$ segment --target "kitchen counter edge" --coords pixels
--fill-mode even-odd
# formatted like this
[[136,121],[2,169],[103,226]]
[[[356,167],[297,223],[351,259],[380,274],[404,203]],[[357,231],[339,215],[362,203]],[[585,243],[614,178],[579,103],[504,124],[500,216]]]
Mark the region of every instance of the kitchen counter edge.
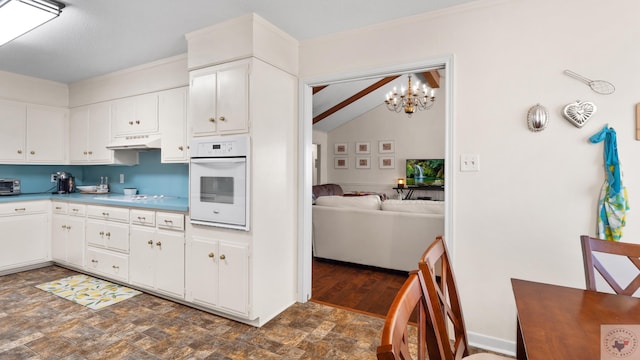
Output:
[[188,198],[179,197],[160,200],[155,200],[152,202],[139,201],[129,202],[116,201],[107,199],[96,199],[96,194],[83,194],[79,193],[63,194],[58,194],[40,193],[38,194],[25,194],[6,196],[0,196],[0,203],[7,203],[25,201],[50,200],[58,201],[115,206],[131,208],[141,208],[172,211],[188,212]]

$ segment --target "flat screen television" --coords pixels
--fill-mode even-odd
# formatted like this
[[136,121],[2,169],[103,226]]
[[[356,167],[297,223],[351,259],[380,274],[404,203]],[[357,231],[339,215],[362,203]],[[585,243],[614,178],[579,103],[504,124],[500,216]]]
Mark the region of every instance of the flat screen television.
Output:
[[406,185],[410,186],[444,185],[444,159],[406,159]]

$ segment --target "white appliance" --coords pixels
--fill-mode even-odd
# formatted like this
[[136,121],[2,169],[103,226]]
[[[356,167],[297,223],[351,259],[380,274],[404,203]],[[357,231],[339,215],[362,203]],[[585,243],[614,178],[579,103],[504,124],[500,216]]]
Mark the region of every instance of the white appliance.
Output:
[[195,138],[191,143],[189,206],[191,223],[200,225],[215,226],[249,231],[249,159],[250,141],[248,136],[217,136],[219,137]]

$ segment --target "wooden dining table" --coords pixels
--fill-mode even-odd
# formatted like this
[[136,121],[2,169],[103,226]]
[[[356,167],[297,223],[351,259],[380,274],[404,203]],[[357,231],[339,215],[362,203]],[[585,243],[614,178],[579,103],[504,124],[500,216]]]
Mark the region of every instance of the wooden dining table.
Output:
[[635,325],[640,324],[640,299],[638,298],[560,286],[517,279],[511,279],[518,317],[517,330],[517,359],[539,360],[588,359],[600,359],[601,351],[601,324],[624,324]]

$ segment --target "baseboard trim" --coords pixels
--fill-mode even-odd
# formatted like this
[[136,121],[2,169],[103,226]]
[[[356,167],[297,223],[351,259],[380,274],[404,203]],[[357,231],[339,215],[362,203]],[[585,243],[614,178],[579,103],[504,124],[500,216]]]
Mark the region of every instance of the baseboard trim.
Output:
[[5,270],[0,271],[0,276],[3,276],[12,274],[20,272],[27,271],[39,268],[50,266],[54,264],[54,263],[50,261],[46,261],[48,262],[45,262],[21,266]]
[[502,339],[467,331],[469,345],[474,347],[515,357],[516,353],[516,343],[513,341],[509,341]]

